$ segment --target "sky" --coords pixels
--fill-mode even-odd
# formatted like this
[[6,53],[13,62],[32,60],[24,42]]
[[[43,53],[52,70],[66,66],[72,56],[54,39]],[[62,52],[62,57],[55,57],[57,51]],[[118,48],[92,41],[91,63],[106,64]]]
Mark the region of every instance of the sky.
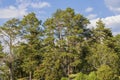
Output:
[[8,20],[12,18],[17,18],[21,19],[24,15],[26,15],[31,12],[35,12],[37,16],[40,20],[45,21],[46,19],[51,17],[54,12],[58,9],[65,9],[69,7],[74,9],[76,13],[82,14],[82,15],[90,20],[91,24],[88,26],[91,27],[95,26],[96,21],[100,19],[105,23],[106,27],[110,28],[112,31],[114,35],[119,34],[120,32],[120,0],[0,0],[0,26]]

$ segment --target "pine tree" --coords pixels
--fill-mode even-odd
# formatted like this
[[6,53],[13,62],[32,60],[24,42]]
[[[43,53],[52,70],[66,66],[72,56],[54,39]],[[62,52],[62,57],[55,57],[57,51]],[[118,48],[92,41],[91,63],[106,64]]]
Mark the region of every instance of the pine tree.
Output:
[[19,24],[19,20],[14,18],[8,21],[1,27],[0,26],[1,29],[0,30],[1,36],[3,40],[2,41],[4,45],[7,45],[4,47],[9,47],[5,49],[7,49],[7,53],[6,58],[4,61],[6,65],[9,69],[10,73],[9,71],[10,79],[10,80],[14,80],[15,79],[14,72],[14,68],[13,66],[14,62],[16,53],[15,55],[14,50],[18,41],[17,38],[19,38],[20,34],[19,36],[20,27]]
[[41,62],[42,57],[41,56],[42,52],[41,54],[40,48],[41,50],[42,33],[42,27],[39,25],[41,25],[41,21],[37,19],[36,15],[33,13],[29,13],[28,15],[24,16],[24,17],[21,22],[22,30],[23,40],[24,40],[26,41],[22,43],[20,48],[21,52],[20,52],[21,54],[19,55],[23,56],[23,61],[22,65],[21,65],[24,71],[28,73],[29,73],[29,80],[32,80],[34,74],[33,74],[37,67]]
[[40,71],[37,71],[40,73],[41,71],[41,77],[43,77],[47,80],[51,80],[50,79],[54,80],[58,80],[62,77],[60,76],[68,76],[73,73],[77,71],[75,67],[81,64],[81,54],[82,56],[81,49],[82,43],[87,36],[85,34],[89,33],[87,28],[86,27],[89,22],[86,18],[79,14],[75,14],[74,10],[70,8],[65,9],[67,10],[58,10],[53,14],[52,18],[47,19],[44,24],[46,31],[45,30],[45,35],[46,37],[44,41],[45,47],[45,55],[43,61],[43,63],[41,65]]
[[105,40],[110,38],[111,36],[112,38],[112,33],[110,29],[108,28],[106,28],[105,24],[101,21],[103,20],[98,20],[100,21],[96,22],[96,28],[95,28],[92,30],[93,34],[92,33],[93,37],[92,35],[93,39],[92,37],[93,41],[92,39],[93,42],[103,43]]

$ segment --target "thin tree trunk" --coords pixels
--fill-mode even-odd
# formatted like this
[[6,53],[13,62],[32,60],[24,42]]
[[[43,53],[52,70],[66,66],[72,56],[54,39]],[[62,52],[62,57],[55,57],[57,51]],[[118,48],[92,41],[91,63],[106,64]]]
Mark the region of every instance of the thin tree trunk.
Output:
[[9,65],[10,71],[10,80],[14,80],[14,76],[13,69],[13,65],[12,65],[14,57],[13,59],[13,57],[12,44],[12,39],[10,34],[10,42],[9,46],[10,52],[9,51],[10,55],[10,67]]
[[67,73],[68,77],[70,73],[70,66],[68,64]]
[[10,63],[10,68],[9,66],[10,72],[10,80],[14,80],[14,76],[13,72],[12,63]]
[[32,80],[32,72],[30,70],[29,75],[29,80]]

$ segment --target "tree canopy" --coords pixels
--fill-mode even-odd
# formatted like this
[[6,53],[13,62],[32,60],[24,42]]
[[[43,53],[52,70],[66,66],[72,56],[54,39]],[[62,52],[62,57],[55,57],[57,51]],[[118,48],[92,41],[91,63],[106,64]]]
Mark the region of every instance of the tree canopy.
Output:
[[4,24],[0,27],[0,35],[1,39],[0,50],[0,79],[5,80],[119,80],[120,72],[119,67],[120,69],[120,34],[116,35],[112,35],[112,31],[108,28],[106,27],[105,23],[102,22],[102,20],[98,20],[95,27],[93,28],[88,28],[90,21],[85,17],[81,14],[76,13],[73,8],[67,8],[64,10],[58,9],[51,17],[47,19],[42,23],[42,21],[38,19],[35,13],[30,13],[24,16],[21,20],[14,18],[9,20]]

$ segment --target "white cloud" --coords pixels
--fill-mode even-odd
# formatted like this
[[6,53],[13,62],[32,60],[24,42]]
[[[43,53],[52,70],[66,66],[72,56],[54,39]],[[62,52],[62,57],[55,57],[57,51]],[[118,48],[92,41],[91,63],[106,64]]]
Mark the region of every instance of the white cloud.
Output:
[[[10,6],[8,6],[4,8],[0,8],[0,18],[4,18],[2,19],[7,18],[15,18],[13,17],[17,18],[21,17],[27,14],[28,13],[28,9],[31,8],[39,8],[40,9],[46,7],[50,7],[51,5],[47,2],[34,1],[34,2],[33,4],[32,0],[16,0],[16,3]],[[42,14],[43,12],[42,10],[42,12],[40,11]]]
[[[116,15],[118,16],[112,16],[104,18],[101,18],[101,20],[105,23],[106,27],[110,28],[112,30],[113,34],[113,35],[120,34],[120,15]],[[95,27],[96,23],[96,21],[100,20],[98,18],[90,21],[92,23],[88,26],[91,27]]]
[[85,11],[86,12],[92,12],[93,10],[93,8],[92,7],[88,7]]
[[86,17],[91,20],[91,19],[95,19],[97,16],[97,14],[91,14]]
[[37,0],[33,2],[32,0],[16,0],[17,3],[23,6],[35,8],[41,8],[50,7],[51,6],[50,3],[43,1],[37,1]]
[[16,6],[12,6],[15,4],[5,7],[6,8],[0,8],[0,18],[4,18],[2,19],[7,18],[18,18],[23,16],[27,14],[28,12],[27,11],[28,3],[24,3],[26,2],[23,0],[16,0],[16,4],[15,2]]
[[25,8],[18,8],[14,6],[10,6],[6,8],[0,8],[0,18],[7,18],[20,17],[26,14],[27,14],[27,9]]
[[104,0],[107,7],[112,11],[117,14],[119,14],[120,12],[120,0]]
[[31,3],[31,6],[34,8],[39,8],[50,7],[51,5],[47,2],[41,2],[37,3]]

